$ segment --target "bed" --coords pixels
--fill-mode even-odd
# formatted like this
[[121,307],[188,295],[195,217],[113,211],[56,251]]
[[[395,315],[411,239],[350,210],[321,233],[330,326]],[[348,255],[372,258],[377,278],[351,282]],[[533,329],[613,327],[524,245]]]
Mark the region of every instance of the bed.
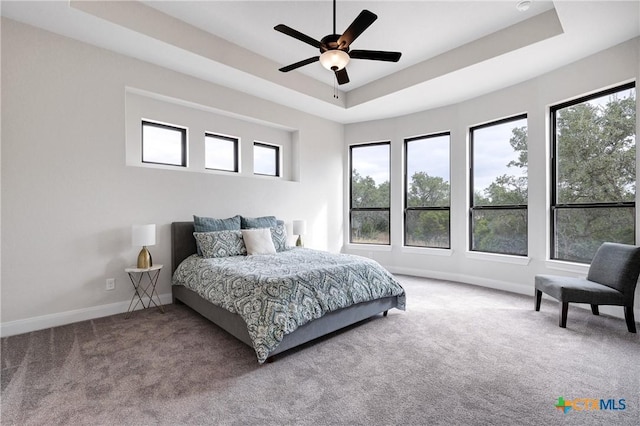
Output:
[[[260,364],[287,350],[379,314],[386,315],[391,308],[405,310],[405,292],[387,271],[374,261],[357,256],[327,253],[303,248],[290,248],[274,255],[238,256],[219,259],[206,259],[198,255],[193,222],[173,222],[171,228],[172,250],[172,295],[174,303],[183,303],[254,349]],[[325,296],[314,298],[319,291],[325,291]],[[254,298],[253,293],[260,294],[261,299]],[[291,299],[280,300],[281,294]]]

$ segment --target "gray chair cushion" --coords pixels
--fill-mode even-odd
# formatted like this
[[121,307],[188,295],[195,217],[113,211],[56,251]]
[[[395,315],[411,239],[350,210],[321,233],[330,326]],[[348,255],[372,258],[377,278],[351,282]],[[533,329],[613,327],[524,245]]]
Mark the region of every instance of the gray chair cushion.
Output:
[[560,301],[565,302],[585,303],[599,305],[625,305],[625,297],[621,292],[613,288],[583,278],[567,277],[551,275],[535,275],[535,289],[540,290]]
[[608,286],[617,290],[628,296],[635,290],[636,284],[640,270],[640,247],[629,245],[613,243],[603,243],[598,249],[591,263],[588,274],[587,279],[594,282]]

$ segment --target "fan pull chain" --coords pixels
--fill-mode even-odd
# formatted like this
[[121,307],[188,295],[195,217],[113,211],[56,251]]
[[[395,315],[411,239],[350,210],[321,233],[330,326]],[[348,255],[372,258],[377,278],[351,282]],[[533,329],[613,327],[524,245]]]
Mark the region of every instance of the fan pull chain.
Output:
[[337,87],[337,78],[334,73],[333,86],[334,91],[333,95],[334,99],[339,99]]

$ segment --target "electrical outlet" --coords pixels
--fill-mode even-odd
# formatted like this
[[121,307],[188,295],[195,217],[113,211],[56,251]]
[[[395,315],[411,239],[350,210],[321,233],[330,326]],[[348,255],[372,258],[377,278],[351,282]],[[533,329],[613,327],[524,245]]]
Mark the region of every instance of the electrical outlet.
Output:
[[105,289],[106,291],[110,291],[115,289],[116,279],[114,278],[107,278],[106,281],[106,285]]

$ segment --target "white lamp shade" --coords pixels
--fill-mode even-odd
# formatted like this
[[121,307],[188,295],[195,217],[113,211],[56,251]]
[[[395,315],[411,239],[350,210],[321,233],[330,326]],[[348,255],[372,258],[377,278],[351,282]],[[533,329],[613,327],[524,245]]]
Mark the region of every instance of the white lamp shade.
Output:
[[306,221],[304,220],[294,220],[293,223],[293,235],[302,235],[306,233]]
[[319,59],[321,63],[326,69],[335,71],[343,69],[348,63],[350,59],[349,55],[345,52],[337,49],[327,50],[321,54]]
[[147,224],[145,225],[132,225],[132,246],[150,246],[155,245],[156,241],[156,224]]

